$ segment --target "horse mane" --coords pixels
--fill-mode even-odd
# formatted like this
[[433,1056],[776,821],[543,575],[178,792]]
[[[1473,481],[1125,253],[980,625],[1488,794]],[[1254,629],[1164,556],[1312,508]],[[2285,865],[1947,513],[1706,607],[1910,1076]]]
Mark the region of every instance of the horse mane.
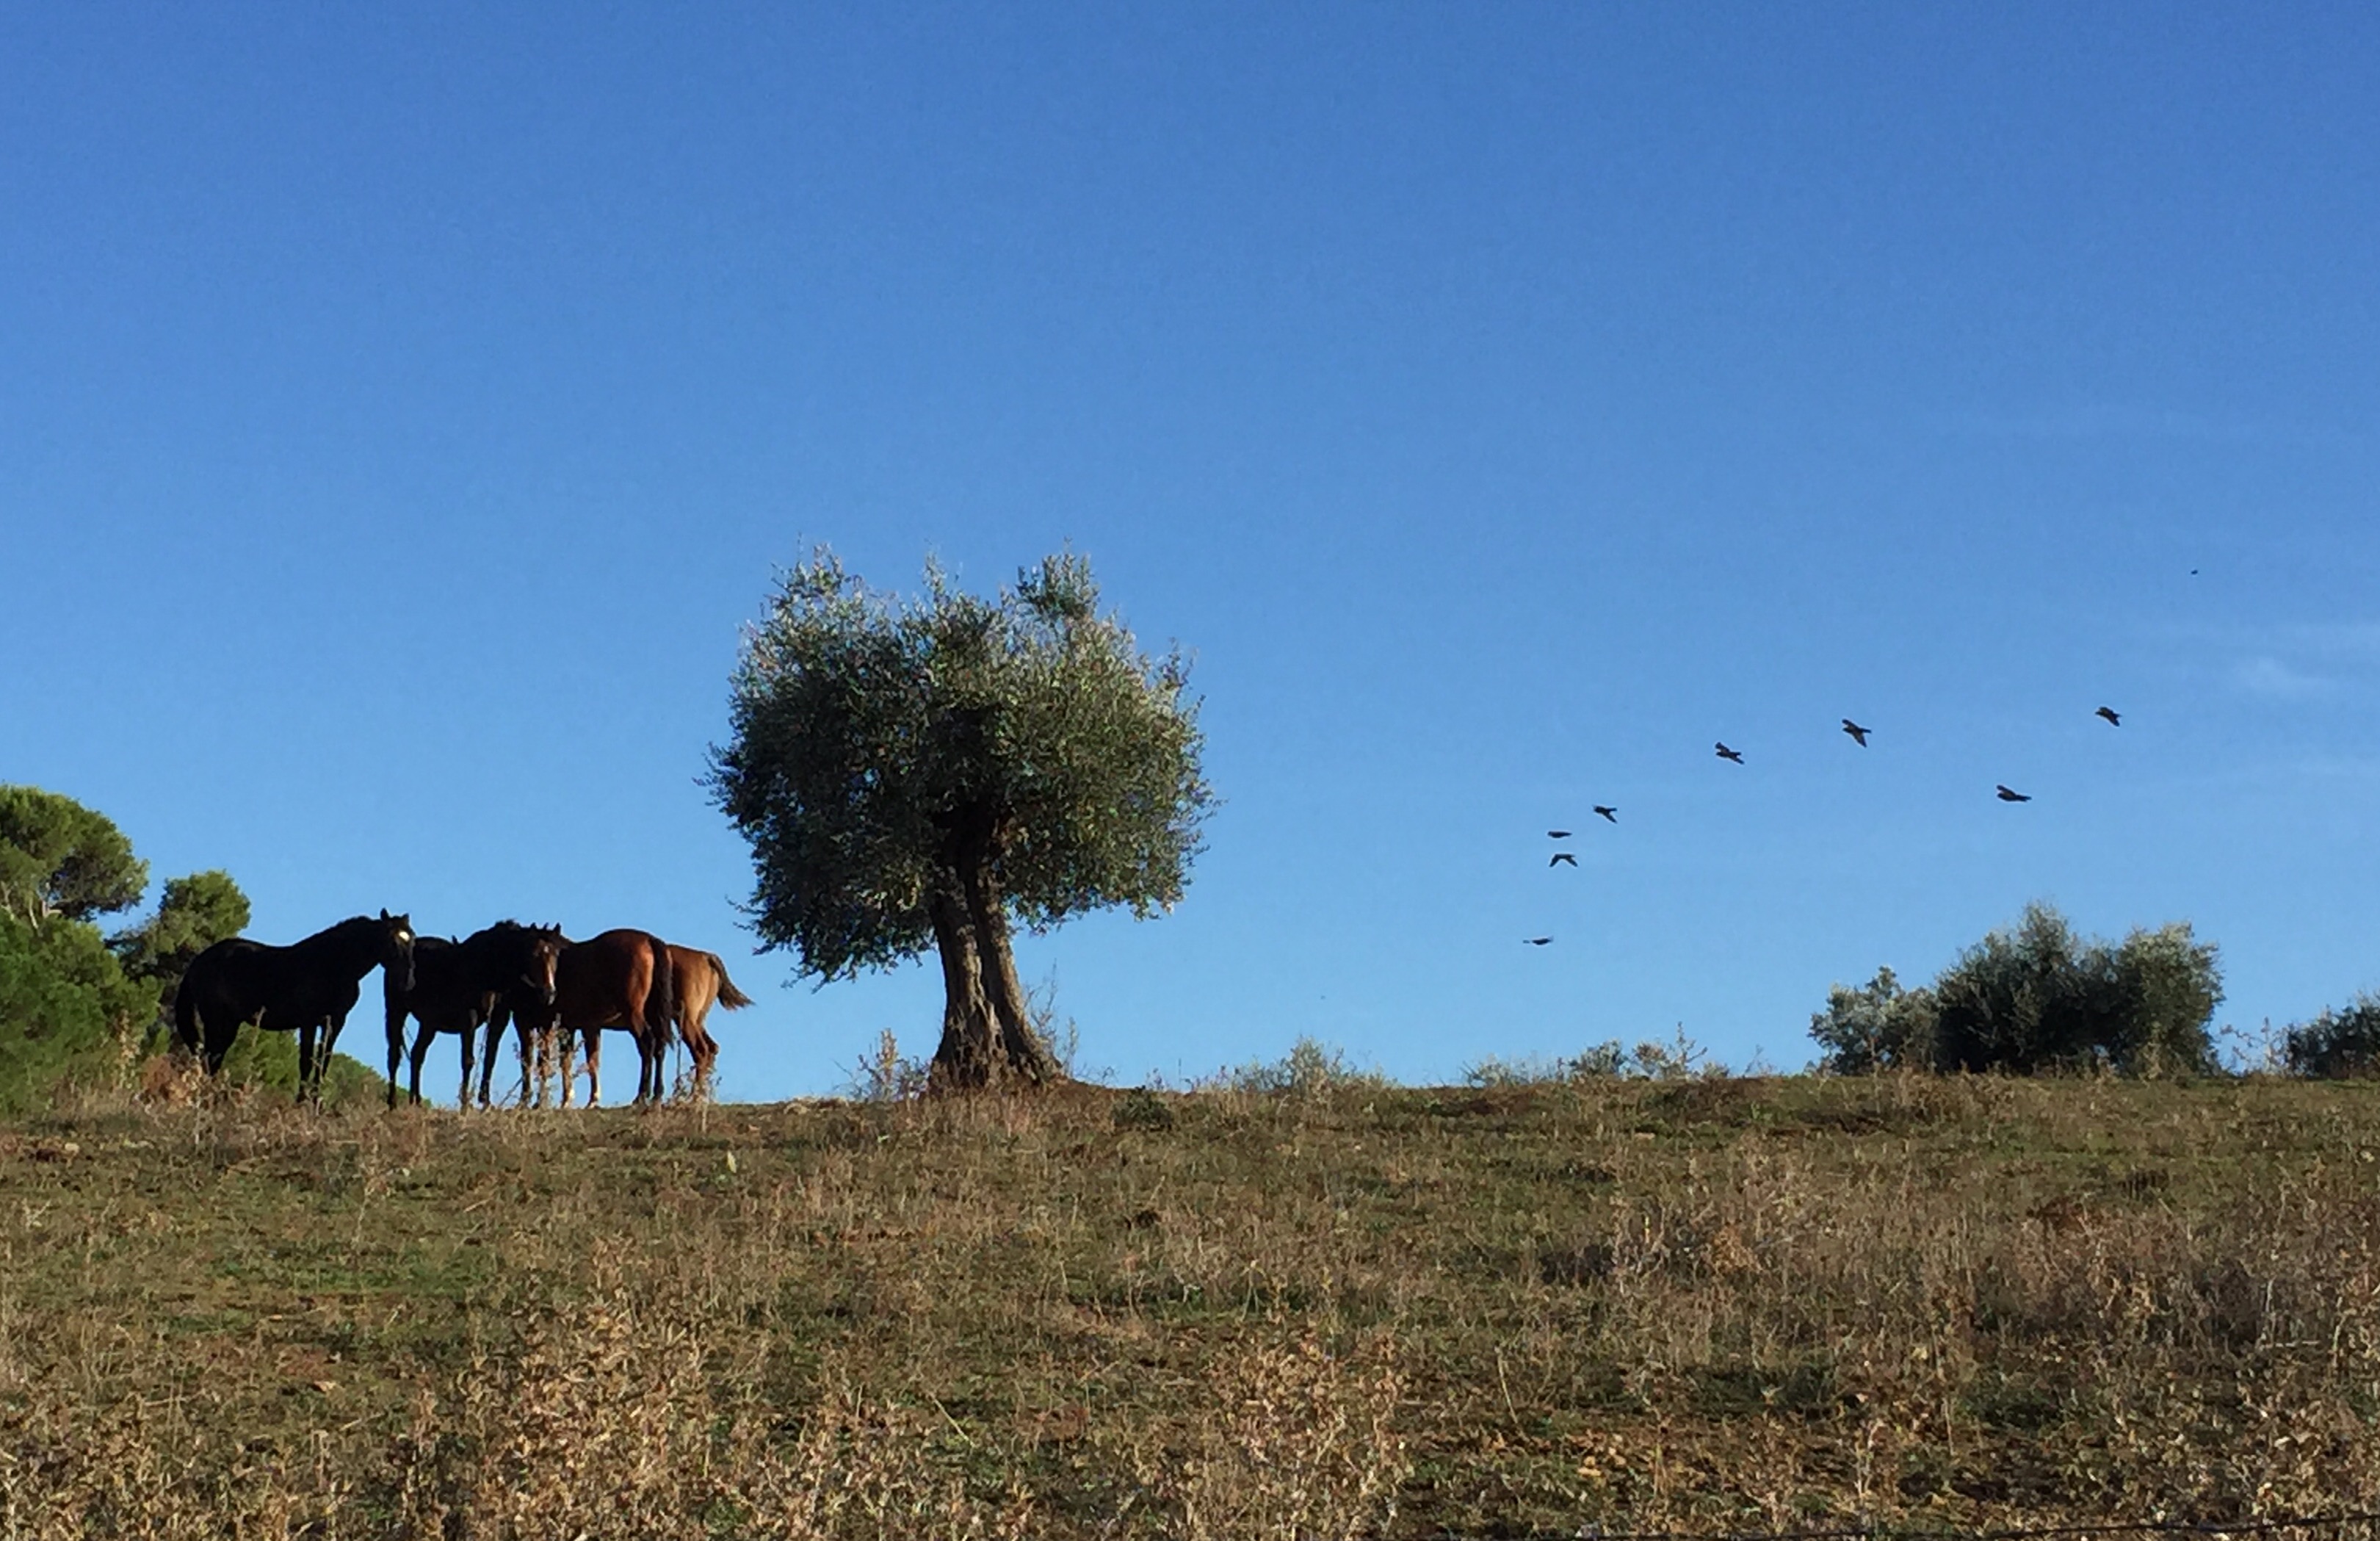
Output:
[[367,928],[377,928],[383,924],[382,917],[358,915],[341,921],[301,940],[298,945],[312,942],[335,940],[346,942],[358,936]]
[[563,935],[563,929],[558,923],[548,925],[526,924],[513,918],[504,918],[493,923],[489,928],[492,931],[512,932],[526,932],[548,934],[560,939]]

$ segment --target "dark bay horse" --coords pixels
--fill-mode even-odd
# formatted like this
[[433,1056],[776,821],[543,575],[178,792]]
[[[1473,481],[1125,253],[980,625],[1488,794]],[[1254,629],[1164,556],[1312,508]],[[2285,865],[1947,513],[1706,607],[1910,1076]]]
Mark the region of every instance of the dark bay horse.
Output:
[[[562,1050],[561,1106],[569,1107],[574,1076],[571,1061],[572,1035],[583,1035],[587,1052],[589,1108],[600,1101],[600,1032],[605,1028],[625,1030],[635,1038],[641,1061],[638,1103],[661,1100],[668,1037],[675,1012],[674,976],[664,941],[642,930],[620,928],[564,947],[557,965],[552,1003],[541,1003],[526,992],[513,989],[500,998],[489,1027],[488,1054],[491,1068],[507,1017],[517,1029],[525,1102],[533,1083],[538,1105],[544,1106],[545,1078],[541,1069],[532,1071],[532,1047],[542,1062],[548,1044],[558,1040]],[[490,1071],[482,1070],[483,1093]]]
[[[397,1069],[405,1049],[404,1024],[408,1013],[421,1025],[411,1050],[408,1088],[412,1102],[419,1104],[421,1070],[431,1041],[441,1032],[455,1033],[460,1039],[462,1076],[457,1105],[469,1108],[474,1053],[480,1029],[491,1018],[502,995],[517,989],[528,1000],[549,1008],[554,1001],[557,961],[566,944],[558,927],[528,927],[505,919],[458,942],[434,938],[419,938],[414,948],[414,979],[408,989],[392,976],[383,977],[388,1057],[388,1104],[395,1107]],[[484,1076],[480,1100],[487,1101]]]
[[739,1010],[754,1002],[730,980],[722,959],[717,954],[675,944],[666,944],[673,967],[676,1023],[682,1043],[692,1054],[695,1066],[694,1094],[698,1097],[708,1095],[719,1046],[707,1033],[705,1022],[713,1003],[726,1010]]
[[408,917],[382,911],[378,917],[355,916],[288,946],[273,946],[238,937],[216,942],[194,958],[177,987],[175,1008],[177,1041],[187,1050],[201,1053],[209,1074],[217,1074],[242,1024],[298,1034],[299,1095],[319,1100],[322,1075],[347,1014],[358,999],[360,978],[376,966],[409,989],[412,984],[414,934]]

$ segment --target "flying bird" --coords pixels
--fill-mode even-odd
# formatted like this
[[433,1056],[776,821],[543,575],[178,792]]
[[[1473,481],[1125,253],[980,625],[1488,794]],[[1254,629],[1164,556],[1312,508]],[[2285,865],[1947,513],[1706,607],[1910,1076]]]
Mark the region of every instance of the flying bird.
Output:
[[2016,803],[2032,801],[2030,795],[2016,792],[2002,783],[1996,787],[1998,797],[2004,802]]
[[1616,807],[1608,806],[1595,806],[1592,811],[1604,818],[1609,822],[1616,824]]
[[1866,746],[1868,734],[1872,730],[1858,724],[1849,718],[1841,719],[1841,731],[1852,738],[1857,745],[1863,747]]
[[1557,839],[1566,839],[1571,837],[1572,831],[1566,830],[1551,830],[1547,831],[1548,838]]
[[1716,744],[1716,753],[1718,757],[1740,764],[1743,763],[1743,757],[1740,752],[1730,747],[1721,741]]
[[1567,852],[1558,852],[1553,854],[1548,862],[1549,868],[1556,865],[1567,864],[1575,868],[1577,864],[1573,854]]
[[1524,939],[1524,944],[1541,947],[1549,944],[1553,938],[1548,936]]
[[2119,713],[2110,708],[2103,706],[2095,710],[2095,715],[2105,720],[2112,726],[2120,726],[2120,718]]

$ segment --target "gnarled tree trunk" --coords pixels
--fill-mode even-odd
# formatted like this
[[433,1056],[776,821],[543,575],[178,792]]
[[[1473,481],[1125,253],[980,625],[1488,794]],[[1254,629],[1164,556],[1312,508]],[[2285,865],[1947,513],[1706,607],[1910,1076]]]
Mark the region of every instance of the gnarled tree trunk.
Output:
[[946,998],[943,1033],[929,1074],[931,1086],[941,1091],[998,1088],[1014,1084],[1040,1085],[1062,1079],[1063,1074],[1033,1031],[1014,960],[1008,922],[990,865],[991,841],[988,819],[968,819],[946,845],[948,882],[929,898],[929,906],[944,976]]

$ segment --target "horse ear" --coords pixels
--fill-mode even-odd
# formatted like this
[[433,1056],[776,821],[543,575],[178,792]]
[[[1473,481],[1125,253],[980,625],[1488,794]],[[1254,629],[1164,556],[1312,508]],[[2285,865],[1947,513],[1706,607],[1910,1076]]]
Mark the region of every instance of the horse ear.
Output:
[[380,918],[384,921],[392,918],[388,911],[383,907],[380,913]]

